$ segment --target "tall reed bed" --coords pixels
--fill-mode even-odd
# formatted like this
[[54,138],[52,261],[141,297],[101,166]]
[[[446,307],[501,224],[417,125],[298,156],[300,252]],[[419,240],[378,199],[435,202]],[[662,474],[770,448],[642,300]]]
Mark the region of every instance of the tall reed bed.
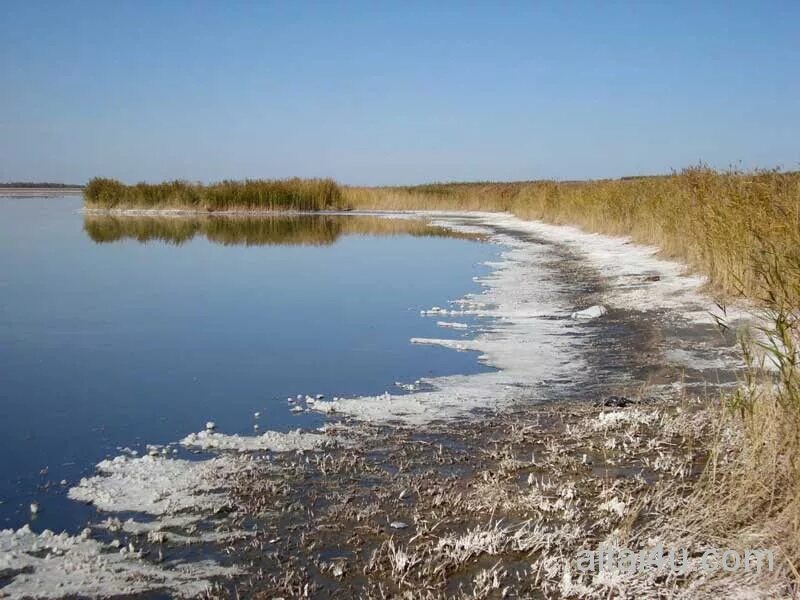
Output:
[[120,208],[153,209],[165,208],[210,211],[243,210],[262,210],[279,211],[283,210],[308,211],[337,210],[346,208],[340,188],[332,179],[300,179],[227,181],[206,185],[178,180],[156,184],[140,183],[133,185],[127,185],[112,179],[94,178],[83,188],[86,207],[111,209]]
[[776,257],[781,266],[800,257],[800,173],[782,173],[775,171],[721,172],[697,166],[668,176],[585,182],[551,182],[547,181],[508,183],[442,184],[410,187],[364,188],[345,188],[345,198],[357,209],[428,209],[509,211],[524,219],[539,219],[559,224],[573,224],[590,231],[631,236],[635,241],[658,246],[667,256],[681,260],[697,271],[706,274],[718,291],[761,298],[770,288],[759,274],[759,266],[767,254]]
[[788,256],[775,254],[772,240],[764,239],[757,242],[768,250],[756,257],[754,268],[761,280],[765,295],[760,299],[763,320],[755,335],[741,340],[746,367],[741,387],[725,401],[729,410],[721,412],[718,424],[721,435],[711,450],[707,467],[676,527],[722,540],[730,547],[746,548],[756,545],[773,549],[783,564],[782,570],[794,580],[795,591],[800,585],[800,261],[795,253]]

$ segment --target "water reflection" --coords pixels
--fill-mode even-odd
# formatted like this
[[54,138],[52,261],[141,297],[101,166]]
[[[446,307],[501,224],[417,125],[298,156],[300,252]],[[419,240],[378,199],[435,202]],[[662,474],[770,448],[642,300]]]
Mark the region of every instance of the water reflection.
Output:
[[298,245],[321,246],[333,244],[341,237],[349,235],[374,236],[408,235],[419,237],[447,237],[465,239],[481,239],[478,235],[455,232],[418,219],[364,216],[315,215],[281,216],[146,216],[84,215],[83,229],[95,243],[108,243],[126,240],[136,240],[140,242],[160,241],[176,245],[181,245],[199,235],[214,243],[225,245],[263,246],[270,245]]
[[461,339],[465,332],[438,328],[436,318],[420,318],[420,311],[482,289],[471,278],[489,271],[482,263],[496,260],[501,247],[463,239],[416,219],[391,219],[358,215],[255,218],[207,216],[170,217],[80,215],[80,197],[59,199],[5,198],[0,201],[0,255],[14,260],[0,260],[0,410],[0,528],[18,528],[31,521],[30,504],[37,501],[42,508],[32,527],[77,533],[91,520],[100,519],[88,506],[67,500],[67,489],[94,471],[93,465],[129,447],[143,454],[147,444],[170,444],[212,420],[227,434],[254,434],[254,412],[261,411],[260,428],[280,431],[321,426],[323,415],[291,412],[285,398],[301,393],[369,397],[420,378],[484,372],[474,354],[408,343],[411,337]]

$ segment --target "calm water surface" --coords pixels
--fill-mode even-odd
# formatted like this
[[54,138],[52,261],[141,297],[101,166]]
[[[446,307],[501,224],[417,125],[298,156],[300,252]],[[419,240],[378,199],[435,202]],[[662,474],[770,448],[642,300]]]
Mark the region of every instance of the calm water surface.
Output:
[[0,198],[0,447],[0,527],[17,527],[30,521],[29,503],[36,499],[43,507],[32,527],[76,530],[91,516],[90,509],[65,499],[67,486],[93,471],[93,464],[128,447],[142,451],[147,443],[172,443],[213,419],[224,432],[253,433],[254,411],[261,411],[260,428],[282,430],[321,424],[321,416],[290,414],[286,398],[298,394],[352,395],[377,394],[424,376],[482,371],[474,354],[408,343],[410,337],[457,337],[464,334],[436,327],[436,318],[420,317],[419,311],[478,290],[471,278],[487,271],[478,263],[497,258],[498,247],[472,240],[450,237],[421,223],[358,217],[310,217],[287,219],[206,219],[86,218],[79,214],[80,198]]

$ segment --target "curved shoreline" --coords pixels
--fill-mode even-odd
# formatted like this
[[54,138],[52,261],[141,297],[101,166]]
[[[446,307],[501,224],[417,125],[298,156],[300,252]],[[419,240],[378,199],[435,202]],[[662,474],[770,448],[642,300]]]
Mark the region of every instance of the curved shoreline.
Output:
[[[455,310],[426,311],[427,316],[474,316],[492,319],[473,340],[415,340],[411,341],[480,352],[480,361],[498,371],[463,376],[423,379],[432,391],[318,402],[311,409],[373,422],[414,425],[466,416],[474,410],[499,408],[521,401],[544,401],[570,398],[593,389],[596,397],[619,388],[642,385],[643,380],[629,379],[590,355],[605,346],[607,362],[621,361],[630,369],[656,370],[661,363],[694,371],[728,371],[739,366],[733,337],[721,345],[716,343],[715,303],[701,293],[706,279],[684,274],[684,266],[657,257],[655,248],[634,245],[625,239],[584,233],[576,229],[520,220],[505,213],[442,213],[415,212],[410,214],[431,219],[432,224],[460,231],[480,232],[507,249],[490,274],[478,280],[485,292],[453,301]],[[660,338],[656,348],[640,347],[642,354],[651,354],[646,361],[628,354],[618,343],[612,356],[607,341],[613,334],[630,343],[642,332],[626,333],[639,322],[650,321],[651,334]],[[587,320],[574,313],[593,306],[608,307],[609,312]],[[750,317],[747,313],[728,311],[732,324],[745,325]],[[589,365],[599,365],[605,380],[597,385]],[[688,330],[693,332],[688,343],[682,339]],[[582,267],[589,267],[588,272],[576,273]]]
[[[625,332],[625,319],[649,320],[661,346],[653,350],[680,350],[676,362],[691,366],[698,353],[718,353],[703,366],[730,368],[726,347],[709,346],[702,338],[695,347],[670,347],[668,340],[681,341],[674,328],[710,326],[705,312],[715,305],[701,293],[703,279],[685,276],[680,265],[654,257],[655,249],[632,245],[624,240],[524,221],[499,213],[467,213],[463,214],[407,212],[403,215],[431,218],[432,222],[455,230],[488,232],[493,242],[507,247],[500,262],[480,281],[485,292],[453,301],[453,309],[430,311],[430,317],[465,314],[493,319],[473,340],[459,341],[467,349],[480,351],[482,363],[498,368],[497,372],[423,380],[434,389],[404,395],[308,402],[308,408],[352,420],[346,428],[331,427],[320,433],[334,442],[308,445],[304,436],[294,436],[306,445],[294,447],[279,433],[274,445],[268,431],[261,442],[215,433],[215,447],[229,452],[197,463],[161,456],[123,459],[101,464],[101,474],[83,481],[73,494],[112,515],[130,510],[142,491],[155,487],[156,498],[150,499],[154,520],[125,522],[115,529],[133,539],[145,535],[149,544],[163,543],[175,528],[184,529],[186,510],[197,513],[191,524],[208,521],[197,540],[214,540],[205,534],[221,529],[234,537],[244,532],[239,521],[252,512],[243,489],[268,476],[273,467],[251,451],[272,452],[275,461],[291,463],[296,449],[321,459],[358,453],[358,439],[366,448],[382,438],[370,429],[376,425],[395,424],[385,435],[394,443],[408,435],[438,432],[439,424],[479,414],[484,417],[468,420],[476,439],[482,438],[481,419],[488,415],[503,422],[503,415],[518,415],[531,402],[592,396],[599,399],[613,391],[638,387],[642,380],[625,378],[625,369],[638,362],[623,348],[609,359],[623,363],[622,373],[601,373],[596,366],[609,367],[597,354],[599,337],[635,337],[639,331]],[[16,569],[34,568],[34,575],[21,572],[4,591],[18,598],[52,583],[49,598],[61,594],[53,577],[82,557],[62,548],[83,548],[74,538],[59,540],[61,557],[48,566],[24,558],[23,542],[48,547],[50,537],[21,532],[0,532],[0,550],[17,553]],[[158,571],[171,572],[130,553],[104,590],[130,587],[132,577],[139,582],[133,592],[167,588],[178,594],[181,577],[158,581]],[[205,563],[193,572],[196,578],[213,580],[226,573],[225,567]],[[572,312],[601,304],[610,311],[591,320],[572,319]],[[102,559],[88,564],[81,576],[107,575]],[[651,422],[650,417],[623,417],[619,423],[645,426]],[[96,588],[82,588],[76,579],[66,593],[93,593]],[[593,432],[595,412],[589,411],[584,428]],[[112,549],[94,540],[100,553]],[[609,379],[596,386],[591,380],[599,376]],[[57,569],[49,574],[35,572],[41,568]],[[348,440],[335,451],[336,439]],[[442,340],[424,340],[428,343],[452,344]],[[176,489],[169,481],[184,481]],[[575,276],[580,265],[589,269]]]

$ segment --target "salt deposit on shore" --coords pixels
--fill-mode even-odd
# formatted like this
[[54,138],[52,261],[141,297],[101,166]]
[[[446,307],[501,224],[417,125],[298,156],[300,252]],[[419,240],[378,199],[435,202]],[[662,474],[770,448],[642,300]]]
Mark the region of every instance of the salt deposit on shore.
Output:
[[284,452],[300,450],[311,450],[334,444],[333,438],[319,433],[305,433],[298,429],[285,433],[269,431],[257,436],[228,435],[220,433],[205,431],[190,434],[179,442],[184,446],[202,449],[226,450],[242,452],[268,451],[277,452]]
[[[441,345],[452,349],[478,351],[483,364],[496,368],[497,372],[423,379],[431,389],[413,394],[341,399],[316,403],[311,410],[341,414],[372,422],[399,422],[419,425],[433,421],[465,416],[477,409],[495,409],[517,400],[546,399],[546,381],[580,381],[587,368],[585,350],[590,341],[585,330],[574,329],[606,315],[608,307],[656,315],[660,318],[683,323],[714,323],[712,313],[719,312],[714,302],[701,291],[706,279],[685,274],[685,266],[657,257],[655,248],[633,244],[627,239],[586,233],[575,228],[521,220],[507,213],[447,213],[413,213],[433,219],[433,224],[459,231],[479,231],[506,248],[500,261],[491,263],[492,273],[478,280],[485,290],[452,302],[456,309],[437,306],[421,311],[422,316],[469,315],[493,319],[473,340],[413,338],[412,343]],[[570,303],[570,290],[553,276],[552,267],[547,266],[555,249],[571,253],[592,268],[605,283],[601,303],[582,310]],[[729,364],[730,353],[712,355],[702,343],[696,351],[706,356],[696,368]],[[729,316],[748,317],[745,313],[728,311]]]
[[[537,385],[548,379],[568,379],[585,368],[579,342],[564,335],[571,325],[567,318],[574,309],[546,266],[550,248],[546,245],[529,243],[504,234],[496,234],[491,240],[506,247],[502,261],[494,264],[494,270],[480,281],[485,291],[478,296],[469,296],[458,301],[459,311],[434,306],[423,315],[466,314],[494,318],[493,323],[473,340],[448,340],[413,338],[412,343],[435,344],[460,350],[480,351],[479,361],[496,368],[495,372],[422,379],[432,389],[409,394],[319,401],[311,409],[330,414],[342,414],[372,422],[400,422],[414,425],[467,416],[477,409],[496,409],[520,399],[520,395],[537,396]],[[461,221],[440,220],[435,224],[459,229]]]
[[200,515],[217,511],[227,503],[227,496],[219,490],[222,483],[247,466],[246,459],[239,457],[219,457],[204,461],[192,461],[170,458],[153,457],[148,455],[139,458],[120,456],[97,464],[98,475],[82,479],[78,485],[69,490],[68,495],[71,499],[92,504],[104,512],[139,512],[157,516],[190,512]]
[[464,329],[464,330],[468,329],[469,325],[465,323],[455,322],[450,322],[438,321],[436,325],[443,328],[460,329]]
[[[604,296],[604,303],[615,308],[622,308],[642,312],[664,309],[672,310],[682,318],[709,323],[715,322],[711,314],[719,314],[719,309],[708,295],[702,291],[708,279],[702,276],[688,274],[684,264],[659,258],[659,248],[632,243],[629,237],[618,237],[586,232],[575,227],[549,224],[539,221],[525,221],[506,213],[470,213],[493,227],[508,228],[532,235],[544,242],[563,245],[581,256],[607,280],[607,291]],[[728,310],[729,318],[746,318],[750,316],[745,312]]]
[[607,310],[604,306],[600,305],[595,305],[586,309],[578,311],[573,312],[570,316],[574,319],[594,319],[602,316],[606,314]]
[[174,596],[191,598],[199,596],[209,587],[211,578],[238,574],[238,569],[221,566],[211,561],[200,561],[189,563],[157,565],[142,559],[138,554],[127,549],[117,550],[91,538],[87,533],[76,536],[45,531],[40,534],[34,533],[26,526],[16,530],[0,530],[0,572],[5,577],[13,576],[0,591],[0,596],[14,600],[26,598],[101,597],[167,591]]

